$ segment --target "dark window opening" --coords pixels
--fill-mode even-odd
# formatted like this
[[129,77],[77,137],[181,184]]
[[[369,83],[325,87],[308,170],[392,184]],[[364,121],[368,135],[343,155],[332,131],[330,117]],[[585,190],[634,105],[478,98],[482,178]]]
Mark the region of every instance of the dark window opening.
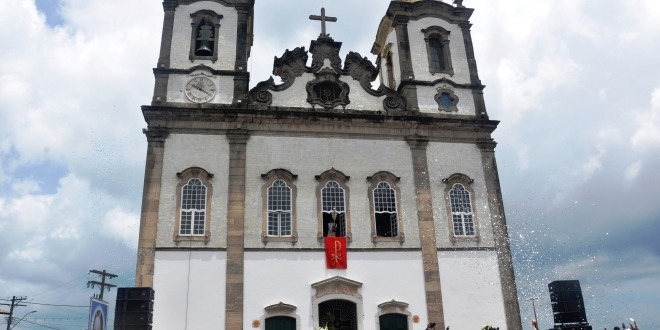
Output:
[[213,25],[208,22],[207,20],[203,20],[198,26],[196,35],[195,54],[197,56],[213,56],[214,52],[214,46],[215,38]]
[[446,69],[443,51],[443,46],[441,41],[437,39],[429,39],[429,45],[431,58],[431,66],[433,70],[439,71],[443,71]]
[[[344,213],[337,213],[334,221],[335,225],[335,229],[334,232],[336,237],[342,237],[346,236],[345,217]],[[329,232],[329,228],[328,223],[333,222],[332,213],[323,212],[323,236],[328,237]]]
[[408,330],[408,324],[406,315],[398,314],[386,314],[379,317],[380,330]]
[[453,106],[454,102],[454,100],[449,93],[442,93],[439,99],[442,106],[446,108],[449,108]]
[[294,318],[283,316],[278,316],[274,317],[270,317],[265,320],[265,330],[296,330],[296,319]]
[[331,104],[335,101],[339,99],[342,91],[342,88],[332,83],[328,82],[324,82],[317,85],[313,87],[314,90],[318,98],[322,101],[326,103]]
[[375,213],[376,229],[376,233],[377,237],[398,237],[398,223],[397,214],[393,213]]
[[357,330],[357,311],[356,304],[345,300],[328,300],[330,301],[323,302],[318,305],[319,317],[319,327],[326,327],[330,330]]

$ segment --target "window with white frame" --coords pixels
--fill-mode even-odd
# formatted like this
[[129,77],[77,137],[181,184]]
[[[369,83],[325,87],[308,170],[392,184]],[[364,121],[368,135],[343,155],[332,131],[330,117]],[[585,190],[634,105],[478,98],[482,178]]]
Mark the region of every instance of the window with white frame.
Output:
[[455,183],[449,192],[449,196],[451,207],[451,212],[453,225],[454,236],[475,236],[474,215],[472,208],[472,204],[470,192],[460,183]]
[[284,180],[279,179],[274,181],[268,189],[268,236],[272,236],[279,237],[292,235],[292,198],[291,189]]
[[324,237],[328,236],[330,230],[329,223],[335,223],[334,230],[336,236],[346,236],[346,228],[345,215],[346,211],[345,202],[345,192],[338,182],[330,179],[321,190],[323,221],[323,235]]
[[205,235],[207,192],[207,188],[199,178],[192,178],[182,187],[181,202],[179,235],[184,236],[201,236]]
[[389,183],[385,181],[381,181],[373,191],[374,214],[375,218],[376,236],[379,237],[397,237],[399,233],[398,226],[398,217],[396,191],[391,187]]

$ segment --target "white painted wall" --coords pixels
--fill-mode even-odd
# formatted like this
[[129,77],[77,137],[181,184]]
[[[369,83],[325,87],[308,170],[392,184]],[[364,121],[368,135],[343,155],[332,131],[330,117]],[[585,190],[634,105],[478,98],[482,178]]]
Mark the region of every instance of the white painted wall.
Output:
[[[185,86],[193,77],[191,76],[197,74],[201,71],[195,71],[189,75],[187,74],[170,74],[169,77],[167,93],[167,102],[186,103],[194,103],[185,96]],[[234,76],[212,76],[214,77],[207,77],[214,82],[216,87],[216,96],[208,103],[225,104],[231,104],[233,99],[234,85]]]
[[[480,150],[475,144],[470,144],[430,142],[427,148],[427,155],[433,204],[437,244],[439,248],[458,247],[494,247],[493,235],[483,169]],[[442,180],[456,173],[462,173],[474,180],[471,186],[475,193],[475,217],[481,236],[481,242],[462,242],[454,244],[450,241],[450,228],[451,221],[447,214],[447,205],[444,192],[446,185]]]
[[[158,216],[157,247],[172,247],[176,246],[173,240],[176,210],[176,188],[179,183],[179,179],[176,174],[181,172],[190,167],[199,167],[215,175],[210,181],[213,185],[213,194],[211,204],[211,241],[206,245],[202,242],[193,242],[192,247],[226,247],[226,237],[228,182],[229,146],[225,135],[202,135],[170,134],[166,140],[163,161],[163,174],[161,182],[160,202]],[[187,246],[190,242],[180,243]]]
[[[216,2],[208,1],[201,1],[192,3],[188,5],[181,5],[176,8],[174,20],[174,27],[172,39],[170,58],[170,67],[174,69],[186,69],[201,64],[203,64],[217,70],[234,70],[235,64],[238,14],[235,8],[231,7],[226,7]],[[218,60],[214,63],[209,60],[195,60],[193,63],[189,58],[191,38],[191,25],[192,21],[191,14],[204,9],[212,10],[224,16],[220,21],[219,35],[216,38],[218,42]]]
[[424,330],[427,318],[421,252],[348,252],[348,270],[326,270],[324,252],[318,252],[245,252],[245,276],[244,329],[251,329],[253,320],[259,320],[265,312],[264,308],[282,301],[297,307],[296,313],[301,317],[301,329],[311,329],[318,326],[318,320],[313,320],[312,297],[316,291],[310,285],[335,276],[339,276],[363,283],[360,293],[363,297],[363,330],[376,330],[375,315],[378,311],[378,305],[393,299],[411,304],[408,309],[414,315],[419,315],[421,319],[420,323],[414,324],[412,330]]
[[[408,24],[408,29],[413,69],[417,80],[426,81],[433,81],[445,77],[457,83],[470,83],[469,69],[466,54],[462,31],[458,25],[449,23],[441,19],[432,17],[426,17],[415,21],[411,20]],[[439,26],[450,32],[449,38],[450,42],[450,51],[454,73],[453,77],[448,74],[443,74],[439,73],[431,74],[429,68],[427,48],[423,33],[421,30],[435,25]]]
[[457,105],[458,112],[452,112],[440,111],[438,103],[434,100],[437,93],[437,89],[445,85],[451,87],[451,85],[445,84],[437,84],[434,86],[417,86],[418,102],[420,111],[424,113],[434,113],[466,115],[475,115],[475,106],[472,91],[468,89],[458,88],[453,88],[456,96],[458,97],[459,101]]
[[445,324],[452,329],[479,329],[488,323],[502,330],[507,330],[505,312],[501,287],[499,270],[497,264],[497,255],[495,251],[478,251],[444,252],[440,251],[438,255],[445,320]]
[[187,329],[206,330],[224,329],[225,323],[226,277],[226,251],[157,251],[155,258],[154,281],[155,298],[154,305],[153,328],[161,330],[183,330]]
[[[245,220],[246,232],[245,241],[246,247],[265,247],[260,237],[262,230],[262,187],[264,182],[260,175],[281,167],[299,176],[295,182],[297,189],[297,217],[299,240],[293,248],[319,248],[323,246],[317,242],[317,206],[316,189],[318,182],[314,177],[332,168],[341,171],[349,177],[351,226],[353,238],[350,248],[392,247],[420,247],[412,162],[410,148],[405,141],[359,140],[331,138],[306,138],[263,136],[252,136],[247,142],[246,169],[246,201]],[[375,245],[371,242],[371,226],[368,193],[370,183],[365,179],[379,171],[388,171],[402,178],[398,184],[401,191],[401,204],[403,227],[406,239],[404,244],[388,242],[380,242]],[[292,248],[291,243],[282,243],[270,242],[267,247]]]

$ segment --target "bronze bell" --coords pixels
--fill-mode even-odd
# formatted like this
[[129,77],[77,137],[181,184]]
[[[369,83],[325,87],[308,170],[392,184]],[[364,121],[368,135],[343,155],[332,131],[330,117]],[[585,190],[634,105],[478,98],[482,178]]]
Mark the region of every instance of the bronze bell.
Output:
[[213,51],[209,48],[210,44],[208,40],[201,40],[200,45],[196,50],[196,55],[201,56],[211,56],[213,55]]

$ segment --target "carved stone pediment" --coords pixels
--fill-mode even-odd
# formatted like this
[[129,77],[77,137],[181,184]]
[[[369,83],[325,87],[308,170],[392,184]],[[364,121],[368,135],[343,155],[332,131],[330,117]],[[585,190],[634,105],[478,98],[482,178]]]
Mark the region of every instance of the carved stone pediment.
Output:
[[316,72],[322,68],[326,58],[330,60],[331,66],[335,71],[339,72],[341,69],[341,60],[339,56],[339,52],[342,44],[341,42],[335,42],[331,37],[319,37],[318,39],[311,42],[310,51],[312,54],[312,64],[311,68]]
[[339,75],[329,68],[324,68],[319,72],[314,74],[317,78],[308,82],[306,86],[307,94],[307,102],[313,106],[318,105],[327,109],[331,109],[340,105],[344,108],[350,103],[349,96],[350,89],[349,85],[339,79]]
[[406,314],[408,313],[407,309],[409,305],[409,304],[393,300],[378,305],[379,309],[379,314]]
[[298,308],[292,305],[286,304],[280,301],[278,304],[275,304],[264,308],[268,316],[287,316],[293,314],[296,310]]
[[352,296],[359,299],[362,299],[362,297],[357,290],[362,287],[362,283],[337,276],[332,278],[328,279],[312,284],[312,288],[317,289],[313,299],[318,299],[324,296],[332,294],[339,294]]
[[304,47],[298,47],[291,51],[287,49],[280,59],[275,56],[273,68],[273,75],[278,76],[282,79],[283,83],[277,90],[284,90],[292,85],[296,77],[300,77],[305,72],[311,72],[311,68],[306,67],[306,63],[308,58],[307,52]]

